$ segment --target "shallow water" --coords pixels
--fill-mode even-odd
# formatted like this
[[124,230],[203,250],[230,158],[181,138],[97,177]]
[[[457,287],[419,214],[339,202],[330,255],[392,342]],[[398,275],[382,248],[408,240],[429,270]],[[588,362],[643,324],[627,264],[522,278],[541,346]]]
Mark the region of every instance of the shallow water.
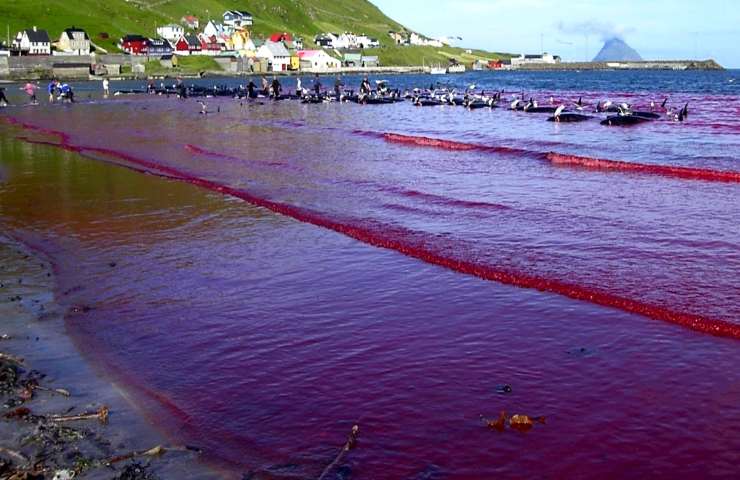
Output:
[[[64,107],[8,110],[16,125],[3,125],[0,152],[7,179],[0,186],[0,223],[32,240],[56,260],[62,301],[79,307],[66,320],[80,348],[127,380],[135,392],[159,405],[161,423],[173,437],[204,445],[213,463],[234,472],[260,471],[290,478],[313,478],[330,462],[354,422],[361,426],[360,445],[348,458],[353,478],[636,477],[692,478],[708,474],[731,477],[736,470],[740,440],[738,327],[740,323],[740,229],[737,225],[739,182],[660,173],[671,167],[738,172],[737,96],[698,90],[672,93],[672,102],[697,104],[686,124],[660,122],[622,130],[590,124],[553,126],[540,115],[447,108],[419,109],[406,104],[387,106],[268,104],[243,105],[232,100],[207,100],[214,114],[202,117],[196,102],[145,97]],[[501,411],[547,416],[547,423],[525,434],[486,430],[478,416],[494,417]],[[547,160],[548,152],[661,167],[645,170],[557,165]],[[178,182],[131,172],[109,163],[185,180]],[[576,98],[574,92],[538,90],[540,97]],[[462,148],[431,144],[419,136],[458,142]],[[653,91],[632,100],[647,103],[660,94]],[[403,134],[413,141],[398,142],[383,133]],[[497,394],[499,384],[512,384],[512,394]]]

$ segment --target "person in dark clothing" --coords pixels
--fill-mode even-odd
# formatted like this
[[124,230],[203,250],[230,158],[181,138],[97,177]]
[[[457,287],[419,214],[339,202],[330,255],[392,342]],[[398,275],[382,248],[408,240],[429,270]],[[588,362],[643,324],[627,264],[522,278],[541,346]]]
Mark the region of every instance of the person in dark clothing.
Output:
[[317,97],[321,97],[321,89],[322,87],[319,75],[317,74],[316,73],[314,80],[314,91]]
[[250,80],[247,86],[248,98],[252,99],[257,97],[256,87],[257,89],[257,87],[255,83],[250,79]]
[[277,77],[273,77],[272,86],[271,84],[272,92],[272,98],[275,99],[279,99],[281,95],[282,89],[282,87]]
[[365,77],[362,82],[360,88],[360,93],[364,95],[366,95],[370,94],[371,90],[371,86],[369,81],[367,77]]
[[60,88],[60,94],[62,99],[65,100],[69,101],[70,103],[74,103],[74,93],[72,88],[69,84],[65,83],[63,83]]
[[340,76],[337,76],[335,80],[334,89],[335,96],[337,100],[340,100],[342,91],[343,83]]
[[175,89],[179,98],[184,99],[188,98],[187,97],[187,89],[183,83],[181,78],[177,78],[176,85]]
[[1,87],[0,88],[0,106],[2,106],[3,107],[8,105],[10,103],[9,102],[5,94],[5,88]]

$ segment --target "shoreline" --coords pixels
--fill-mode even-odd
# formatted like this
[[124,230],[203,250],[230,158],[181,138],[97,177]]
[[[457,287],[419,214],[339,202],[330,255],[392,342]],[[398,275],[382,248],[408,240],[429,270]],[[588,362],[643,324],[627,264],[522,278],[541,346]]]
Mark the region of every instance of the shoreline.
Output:
[[[108,75],[100,75],[76,73],[66,73],[59,78],[70,81],[102,81],[103,77],[113,81],[128,80],[151,80],[180,77],[189,79],[202,78],[268,76],[288,77],[299,76],[311,76],[317,74],[324,76],[342,75],[413,74],[431,74],[431,67],[424,65],[394,65],[392,66],[360,67],[342,67],[334,69],[276,71],[248,71],[204,69],[206,70],[189,69],[183,70],[173,69],[169,71],[153,73],[123,73]],[[661,60],[634,62],[566,62],[550,64],[544,63],[523,64],[515,68],[506,68],[487,70],[476,70],[469,68],[463,73],[448,73],[444,75],[459,75],[472,72],[540,72],[623,71],[726,71],[727,69],[710,58],[709,60]],[[7,68],[7,74],[0,68],[0,84],[6,84],[33,81],[48,80],[56,76],[53,69],[34,67],[13,70]],[[126,65],[141,63],[138,58],[128,58]]]
[[[134,479],[157,478],[223,478],[200,461],[196,447],[174,446],[146,416],[123,386],[111,380],[84,356],[66,330],[63,308],[55,300],[54,267],[45,254],[16,238],[3,234],[0,240],[0,316],[4,321],[0,329],[1,397],[4,405],[0,408],[0,473],[39,473],[48,478],[119,478]],[[101,417],[57,422],[55,418],[93,413],[107,413]]]

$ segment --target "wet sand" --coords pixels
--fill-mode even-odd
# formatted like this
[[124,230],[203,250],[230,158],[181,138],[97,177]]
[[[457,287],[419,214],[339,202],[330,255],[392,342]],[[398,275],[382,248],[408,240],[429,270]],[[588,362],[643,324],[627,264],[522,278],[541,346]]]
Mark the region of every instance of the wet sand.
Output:
[[[199,463],[197,453],[190,451],[169,451],[160,456],[145,456],[105,466],[99,463],[136,451],[144,451],[160,445],[166,447],[173,444],[153,428],[119,385],[111,381],[84,360],[65,331],[62,308],[54,302],[54,269],[44,257],[16,240],[0,235],[0,352],[12,359],[22,360],[21,369],[37,378],[41,387],[60,391],[33,390],[33,398],[23,401],[23,388],[0,394],[2,401],[0,427],[0,459],[13,462],[13,468],[21,467],[24,462],[15,453],[20,453],[32,463],[42,462],[45,470],[43,478],[50,478],[64,470],[77,472],[76,478],[104,479],[117,478],[186,478],[201,479],[220,478],[218,474]],[[93,419],[61,423],[68,428],[42,437],[40,424],[26,417],[7,418],[9,414],[28,408],[33,416],[76,415],[97,410],[104,406],[110,411],[106,424]],[[142,465],[144,469],[131,469],[131,465]],[[43,443],[51,437],[57,441]]]

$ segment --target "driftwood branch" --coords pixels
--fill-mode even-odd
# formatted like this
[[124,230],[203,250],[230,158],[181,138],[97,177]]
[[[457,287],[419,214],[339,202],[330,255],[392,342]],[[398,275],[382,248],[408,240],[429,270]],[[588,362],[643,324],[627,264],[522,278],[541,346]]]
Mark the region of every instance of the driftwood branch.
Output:
[[356,447],[358,434],[359,434],[359,426],[354,424],[346,442],[332,463],[327,466],[322,473],[318,478],[318,480],[322,480],[340,463],[343,458],[348,452]]
[[44,387],[39,385],[34,385],[31,387],[35,390],[38,390],[48,392],[59,394],[66,397],[70,397],[71,396],[70,392],[65,389]]
[[147,450],[132,451],[132,452],[126,454],[113,457],[105,461],[104,464],[108,465],[138,457],[154,457],[159,456],[169,451],[186,452],[193,452],[200,453],[201,451],[199,448],[191,446],[173,446],[165,447],[158,445]]
[[19,452],[14,450],[3,447],[0,447],[0,453],[11,457],[15,459],[23,464],[28,464],[29,460],[26,456]]
[[12,355],[4,353],[0,353],[0,360],[3,360],[17,365],[22,366],[24,365],[24,361],[22,358],[16,357]]
[[91,412],[75,415],[66,416],[60,415],[53,415],[48,417],[48,420],[59,423],[74,421],[95,419],[99,420],[102,424],[106,424],[108,419],[109,411],[108,407],[103,406],[96,412]]

